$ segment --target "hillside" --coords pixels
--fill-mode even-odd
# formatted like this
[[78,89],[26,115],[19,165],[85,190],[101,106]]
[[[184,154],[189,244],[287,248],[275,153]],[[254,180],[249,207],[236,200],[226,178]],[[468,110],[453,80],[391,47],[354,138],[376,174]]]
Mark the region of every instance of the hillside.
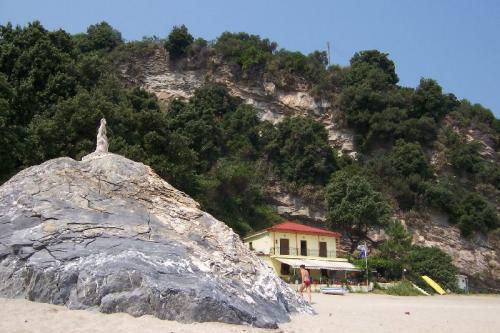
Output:
[[105,115],[110,125],[110,150],[152,166],[160,176],[197,199],[207,211],[226,223],[241,235],[268,226],[284,217],[343,231],[346,251],[354,250],[358,242],[367,239],[377,249],[387,237],[385,231],[393,218],[400,220],[411,233],[414,245],[437,246],[451,256],[459,271],[468,275],[477,287],[500,288],[500,233],[498,229],[500,170],[498,159],[500,123],[488,109],[444,93],[438,83],[424,78],[416,89],[399,86],[395,65],[386,54],[373,50],[355,53],[349,67],[329,66],[326,54],[318,51],[308,55],[281,49],[273,42],[253,35],[225,33],[213,42],[196,39],[183,27],[174,28],[166,40],[151,38],[138,42],[123,43],[120,33],[103,23],[90,26],[87,33],[72,36],[62,31],[49,32],[35,22],[24,28],[0,27],[0,119],[2,160],[0,164],[0,179],[4,180],[20,169],[59,156],[81,157],[92,151],[94,132],[100,118]]

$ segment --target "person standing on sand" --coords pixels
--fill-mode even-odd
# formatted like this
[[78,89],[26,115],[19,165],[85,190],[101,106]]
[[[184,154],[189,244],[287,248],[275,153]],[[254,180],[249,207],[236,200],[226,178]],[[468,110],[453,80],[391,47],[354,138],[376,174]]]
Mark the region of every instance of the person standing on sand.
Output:
[[308,293],[309,303],[311,303],[311,281],[309,271],[306,270],[305,265],[301,264],[303,265],[300,265],[300,269],[302,284],[299,290],[300,293],[303,298],[303,291],[307,289]]

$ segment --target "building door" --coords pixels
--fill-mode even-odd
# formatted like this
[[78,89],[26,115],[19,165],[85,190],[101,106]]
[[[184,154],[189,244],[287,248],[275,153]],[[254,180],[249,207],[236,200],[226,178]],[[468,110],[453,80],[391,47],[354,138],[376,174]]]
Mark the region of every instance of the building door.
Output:
[[325,242],[319,242],[319,256],[322,257],[327,257],[327,243]]
[[280,274],[283,275],[290,275],[290,266],[287,264],[282,263],[281,266]]
[[289,239],[280,239],[280,255],[289,255]]
[[300,255],[303,256],[307,256],[307,241],[305,240],[301,240],[300,243]]

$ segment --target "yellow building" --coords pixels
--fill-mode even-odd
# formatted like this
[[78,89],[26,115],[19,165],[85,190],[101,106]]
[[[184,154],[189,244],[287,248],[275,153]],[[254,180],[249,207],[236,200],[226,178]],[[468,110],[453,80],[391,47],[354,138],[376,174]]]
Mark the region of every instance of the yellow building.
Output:
[[295,283],[299,280],[298,269],[303,263],[310,272],[313,281],[320,283],[338,283],[342,279],[347,277],[352,272],[357,272],[361,270],[355,267],[344,258],[339,258],[340,233],[287,221],[248,236],[244,238],[244,243],[274,269],[275,273],[288,282]]

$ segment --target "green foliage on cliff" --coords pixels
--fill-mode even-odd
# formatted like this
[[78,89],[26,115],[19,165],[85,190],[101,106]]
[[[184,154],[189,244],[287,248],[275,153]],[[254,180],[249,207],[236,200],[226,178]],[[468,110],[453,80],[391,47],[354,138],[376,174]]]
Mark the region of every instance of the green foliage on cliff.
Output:
[[277,44],[266,39],[262,39],[258,36],[241,32],[237,33],[224,32],[218,38],[214,46],[215,51],[221,55],[224,60],[233,65],[236,71],[246,77],[250,75],[254,75],[263,69],[277,47]]
[[457,291],[457,278],[458,270],[453,266],[451,256],[439,249],[434,247],[423,247],[413,246],[409,254],[408,259],[411,263],[411,273],[416,284],[422,288],[428,290],[430,289],[421,278],[421,276],[426,275],[430,277],[439,284],[446,290]]
[[455,209],[452,213],[453,221],[457,223],[463,235],[470,236],[475,231],[479,231],[486,232],[495,228],[498,226],[498,217],[494,208],[481,196],[475,193],[470,193],[455,205]]
[[[409,279],[424,289],[433,292],[425,283],[420,276],[425,275],[430,277],[446,289],[453,291],[457,291],[457,284],[456,275],[458,272],[455,266],[453,265],[451,256],[439,249],[434,247],[423,247],[412,245],[412,241],[411,236],[401,223],[393,221],[385,228],[388,238],[368,259],[368,265],[370,270],[375,270],[384,278],[390,280],[398,280],[403,278],[403,269],[406,269],[405,278]],[[365,263],[360,259],[356,259],[352,261],[359,267],[365,267]]]
[[184,24],[180,26],[174,26],[172,30],[168,36],[167,40],[165,43],[165,47],[168,51],[171,59],[177,59],[187,54],[188,47],[192,44],[194,40],[193,36],[189,33],[187,28]]
[[343,170],[335,173],[327,187],[327,217],[330,228],[343,231],[351,240],[351,254],[361,240],[367,239],[367,234],[370,228],[379,227],[384,227],[389,223],[391,210],[388,202],[380,192],[375,191],[367,179],[361,175],[353,173],[348,170]]
[[[356,135],[360,153],[356,162],[345,156],[340,157],[329,145],[327,131],[321,123],[310,117],[287,117],[277,125],[260,120],[255,109],[232,96],[224,86],[209,84],[202,87],[187,101],[174,100],[167,106],[160,105],[155,96],[131,84],[125,85],[116,69],[129,59],[151,56],[160,40],[156,38],[124,43],[120,33],[104,22],[90,26],[84,34],[70,35],[62,30],[48,31],[37,21],[24,27],[0,26],[0,181],[4,181],[23,168],[59,156],[78,158],[94,150],[95,132],[101,117],[108,119],[111,151],[151,165],[160,176],[200,201],[203,207],[242,234],[267,226],[277,219],[269,208],[265,194],[270,181],[278,181],[296,188],[314,189],[316,196],[327,199],[330,227],[345,230],[355,242],[365,238],[368,226],[385,226],[391,213],[395,211],[438,209],[448,214],[464,235],[471,235],[476,231],[486,232],[498,227],[498,216],[494,208],[500,184],[500,169],[494,157],[486,158],[482,141],[468,140],[456,128],[484,133],[495,150],[500,144],[500,124],[489,110],[444,93],[436,80],[422,79],[416,89],[399,86],[395,66],[387,54],[374,50],[356,52],[349,67],[329,66],[326,52],[316,51],[308,55],[277,48],[277,43],[246,33],[223,33],[214,43],[194,38],[185,26],[174,27],[164,42],[172,59],[192,67],[211,69],[221,64],[229,66],[236,80],[262,80],[273,83],[282,90],[304,87],[320,102],[326,101],[339,108]],[[430,162],[436,150],[444,160],[440,169]]]
[[301,185],[310,184],[325,185],[330,177],[331,173],[337,169],[337,164],[334,151],[329,145],[328,140],[328,135],[324,126],[309,117],[294,117],[292,118],[285,118],[282,122],[278,124],[276,130],[269,133],[265,150],[270,159],[275,166],[276,172],[286,181],[293,182]]
[[349,124],[358,130],[359,136],[359,144],[366,149],[381,141],[389,143],[399,139],[429,145],[436,139],[438,124],[445,115],[453,111],[459,105],[453,95],[442,93],[442,89],[434,80],[422,79],[416,89],[404,88],[396,85],[398,80],[393,62],[384,54],[377,51],[363,51],[353,57],[351,61],[351,66],[346,75],[345,85],[341,95],[341,104],[346,113]]
[[391,151],[387,152],[381,151],[377,151],[372,158],[367,161],[367,166],[370,173],[375,177],[375,181],[378,185],[380,190],[389,194],[397,200],[399,207],[408,210],[420,203],[425,190],[426,183],[432,176],[431,168],[424,153],[419,143],[409,143],[402,140],[398,140]]
[[83,52],[89,52],[98,50],[109,51],[124,43],[120,32],[112,28],[107,22],[102,22],[97,24],[89,26],[86,34],[79,34],[74,36],[73,38],[76,43],[78,48]]

